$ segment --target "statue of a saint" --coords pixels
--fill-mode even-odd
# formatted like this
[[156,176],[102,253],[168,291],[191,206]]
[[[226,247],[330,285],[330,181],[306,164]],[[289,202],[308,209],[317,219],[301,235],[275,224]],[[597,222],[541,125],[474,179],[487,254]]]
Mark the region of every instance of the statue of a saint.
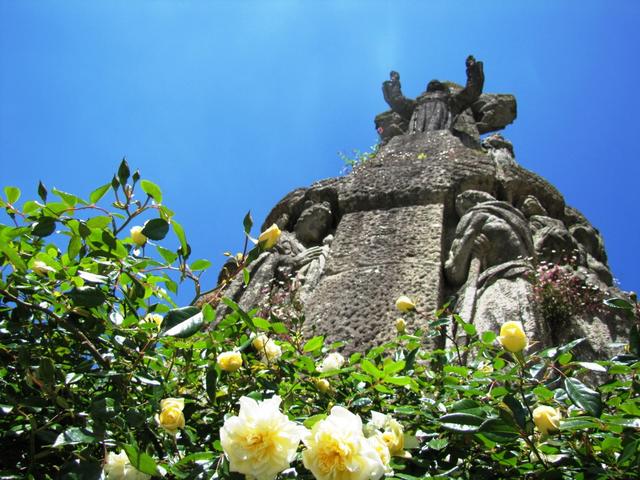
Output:
[[465,88],[453,94],[447,85],[437,80],[433,80],[428,84],[426,92],[416,99],[416,106],[411,117],[408,133],[415,133],[446,129],[450,129],[455,123],[456,117],[475,102],[482,92],[484,82],[483,63],[475,60],[472,55],[466,58],[466,66],[467,82]]
[[408,121],[411,117],[415,106],[415,100],[407,98],[402,94],[399,73],[395,71],[390,71],[390,80],[384,81],[382,87],[384,99],[391,108],[391,110],[401,116],[404,120]]

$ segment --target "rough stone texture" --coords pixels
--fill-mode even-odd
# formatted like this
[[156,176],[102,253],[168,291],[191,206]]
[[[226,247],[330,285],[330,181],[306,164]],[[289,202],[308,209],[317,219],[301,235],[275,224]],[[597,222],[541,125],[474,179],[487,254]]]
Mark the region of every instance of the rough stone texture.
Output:
[[[609,343],[624,340],[630,323],[614,315],[585,315],[573,319],[568,327],[545,320],[531,300],[531,275],[538,261],[562,263],[567,255],[574,255],[578,274],[611,297],[622,295],[612,285],[601,236],[578,211],[566,206],[563,197],[550,183],[516,163],[510,142],[497,135],[473,146],[448,130],[394,135],[375,157],[356,167],[349,175],[320,181],[307,188],[296,189],[282,199],[267,217],[263,229],[276,222],[284,232],[278,246],[250,266],[251,282],[246,288],[236,279],[228,289],[229,294],[244,307],[251,307],[279,287],[277,282],[292,279],[298,285],[309,333],[323,333],[331,340],[347,341],[344,351],[364,350],[394,336],[393,320],[400,315],[393,305],[399,294],[412,296],[423,312],[431,313],[452,295],[457,299],[456,308],[481,330],[495,330],[506,320],[522,320],[530,334],[536,336],[536,349],[581,336],[590,338],[583,351],[590,356],[609,354]],[[494,95],[484,102],[484,114],[493,128],[514,119],[495,106],[509,96]],[[459,258],[462,277],[445,277],[445,265],[461,243],[467,242],[465,255]],[[480,193],[466,195],[476,203],[468,219],[456,207],[456,200],[471,189]],[[520,238],[518,247],[508,238]]]

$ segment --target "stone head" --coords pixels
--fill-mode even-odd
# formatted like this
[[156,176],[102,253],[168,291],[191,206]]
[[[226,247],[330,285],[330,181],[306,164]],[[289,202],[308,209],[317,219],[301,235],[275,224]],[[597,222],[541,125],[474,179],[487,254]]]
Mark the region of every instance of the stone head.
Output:
[[462,216],[473,207],[481,203],[496,200],[492,195],[486,192],[475,190],[467,190],[457,196],[455,201],[456,211],[461,218]]
[[401,79],[399,73],[395,71],[391,71],[390,74],[390,79],[393,81]]
[[445,92],[449,90],[448,89],[446,85],[438,80],[431,80],[427,86],[427,92],[434,92],[441,91]]

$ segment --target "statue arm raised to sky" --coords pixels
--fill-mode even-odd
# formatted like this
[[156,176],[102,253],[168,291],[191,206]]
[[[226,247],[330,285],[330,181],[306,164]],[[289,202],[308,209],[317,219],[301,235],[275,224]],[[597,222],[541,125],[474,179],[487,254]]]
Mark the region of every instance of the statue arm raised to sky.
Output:
[[415,101],[406,97],[402,94],[399,73],[395,71],[390,71],[390,80],[383,82],[382,88],[384,99],[390,107],[392,111],[396,113],[406,120],[409,120],[413,112],[415,105]]
[[476,59],[470,54],[465,61],[467,81],[465,87],[460,91],[452,96],[451,101],[451,106],[452,114],[456,115],[472,105],[479,97],[482,93],[484,82],[483,62],[474,60]]

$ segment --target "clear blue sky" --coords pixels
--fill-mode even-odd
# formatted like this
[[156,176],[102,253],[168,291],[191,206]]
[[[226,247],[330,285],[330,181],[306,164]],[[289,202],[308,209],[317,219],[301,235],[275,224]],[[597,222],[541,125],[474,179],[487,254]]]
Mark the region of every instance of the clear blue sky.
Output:
[[[35,198],[39,178],[48,186],[84,195],[110,179],[122,157],[165,191],[165,201],[186,229],[195,258],[209,258],[219,267],[225,250],[236,251],[242,248],[242,215],[251,208],[259,226],[271,207],[290,190],[339,173],[343,165],[336,152],[367,148],[377,140],[372,117],[386,109],[379,86],[392,68],[401,72],[404,94],[417,97],[432,77],[464,82],[464,59],[470,52],[485,63],[486,92],[515,93],[520,117],[502,133],[514,143],[518,162],[552,182],[604,235],[611,268],[625,290],[640,289],[638,204],[640,103],[638,65],[640,2],[636,1],[374,1],[248,1],[126,0],[64,1],[0,0],[0,184],[21,187],[24,199]],[[204,283],[211,287],[218,271],[214,267]]]

